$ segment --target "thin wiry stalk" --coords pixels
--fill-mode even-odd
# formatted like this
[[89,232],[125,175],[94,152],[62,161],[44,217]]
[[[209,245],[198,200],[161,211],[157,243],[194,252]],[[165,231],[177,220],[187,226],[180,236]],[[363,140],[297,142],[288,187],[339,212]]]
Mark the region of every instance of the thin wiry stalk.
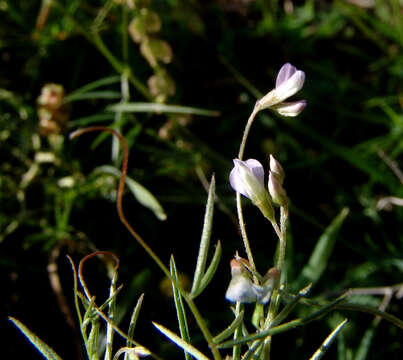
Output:
[[[121,176],[119,182],[117,198],[117,209],[119,217],[123,224],[135,239],[151,257],[170,280],[173,281],[190,308],[211,350],[215,360],[221,360],[221,356],[216,346],[213,341],[213,337],[206,325],[205,322],[193,301],[183,289],[178,282],[173,279],[168,269],[154,252],[137,232],[133,228],[127,220],[123,211],[122,201],[125,185],[125,181],[127,173],[128,161],[128,148],[125,140],[123,136],[114,130],[103,126],[94,126],[77,130],[70,135],[71,139],[88,132],[99,131],[109,132],[118,137],[121,143],[123,151],[123,157],[121,171]],[[110,323],[110,319],[105,315],[96,307],[101,317]],[[125,338],[128,339],[127,335],[123,334],[113,323],[115,331]]]
[[[247,256],[250,266],[253,271],[256,271],[256,267],[254,261],[252,252],[250,246],[246,231],[245,223],[244,223],[242,207],[241,200],[241,195],[237,191],[236,198],[237,210],[240,229],[242,238]],[[252,124],[259,110],[255,107],[248,120],[244,131],[239,151],[238,156],[239,160],[242,160],[244,153],[247,138]]]

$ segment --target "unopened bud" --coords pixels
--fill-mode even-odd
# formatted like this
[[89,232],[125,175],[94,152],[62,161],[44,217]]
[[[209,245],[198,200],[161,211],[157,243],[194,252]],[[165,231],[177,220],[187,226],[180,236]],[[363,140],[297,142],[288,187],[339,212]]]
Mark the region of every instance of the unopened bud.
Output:
[[264,291],[263,295],[259,300],[260,303],[265,304],[270,300],[271,295],[273,288],[278,287],[278,285],[280,278],[280,273],[277,268],[273,267],[271,268],[270,268],[266,274],[263,279],[263,291]]
[[270,171],[276,175],[279,182],[282,186],[285,177],[285,173],[282,166],[281,165],[274,157],[273,155],[270,155]]
[[271,195],[273,202],[281,206],[285,206],[287,204],[288,200],[286,193],[284,189],[280,183],[275,173],[271,172],[270,171],[269,178],[268,187],[270,195]]

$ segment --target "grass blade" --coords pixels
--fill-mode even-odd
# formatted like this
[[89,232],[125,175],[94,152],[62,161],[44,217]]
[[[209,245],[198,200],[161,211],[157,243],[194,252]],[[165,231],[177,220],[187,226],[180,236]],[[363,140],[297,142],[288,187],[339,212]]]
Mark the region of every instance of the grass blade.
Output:
[[7,318],[20,330],[35,347],[46,359],[51,360],[62,360],[60,356],[58,356],[54,350],[45,343],[25,326],[25,325],[18,320],[10,316]]
[[232,335],[242,322],[243,320],[244,312],[243,310],[239,312],[239,313],[235,318],[231,324],[223,331],[216,336],[214,337],[213,342],[217,344],[224,340],[230,336]]
[[120,82],[121,78],[117,75],[107,77],[90,83],[78,89],[66,96],[64,100],[66,102],[70,102],[71,100],[69,99],[76,97],[80,94],[83,94],[100,87]]
[[[133,339],[134,331],[141,308],[144,297],[144,292],[139,298],[133,311],[130,322],[128,332],[128,337]],[[127,340],[126,345],[127,348],[131,348],[132,344],[131,342]],[[124,359],[127,360],[129,355],[125,351],[125,355]],[[116,353],[115,356],[116,358]]]
[[345,325],[347,323],[347,319],[344,319],[331,333],[325,340],[318,349],[313,355],[310,359],[311,360],[317,360],[321,359],[329,347],[334,341],[339,333]]
[[325,230],[321,236],[312,253],[308,262],[304,267],[300,276],[297,280],[296,288],[300,288],[310,281],[313,285],[318,282],[327,266],[328,260],[333,250],[336,239],[340,228],[349,212],[348,208],[343,208],[342,210],[332,222]]
[[219,112],[212,110],[207,110],[193,107],[189,107],[177,105],[169,105],[157,103],[151,103],[138,102],[134,103],[120,103],[112,105],[107,107],[107,110],[115,112],[142,112],[149,113],[147,112],[162,113],[174,113],[199,115],[203,116],[214,117],[219,116]]
[[192,298],[194,298],[200,294],[208,285],[212,279],[217,269],[219,262],[221,258],[222,249],[220,240],[219,242],[218,240],[213,258],[207,270],[203,276],[198,289],[193,295],[192,293]]
[[[114,270],[112,276],[109,296],[111,299],[108,309],[108,317],[113,321],[115,321],[116,305],[116,298],[115,291],[116,293],[117,276],[117,272],[118,271]],[[113,338],[114,332],[112,327],[108,321],[107,325],[106,334],[106,348],[104,356],[104,360],[111,360],[112,356],[113,342]]]
[[[180,330],[181,338],[188,343],[190,343],[190,339],[187,320],[184,306],[183,305],[182,298],[180,293],[174,282],[172,282],[172,287],[177,316],[178,321]],[[174,280],[178,283],[178,279],[175,262],[172,255],[170,262],[170,272]],[[185,356],[186,360],[191,360],[189,353],[185,351]]]
[[229,348],[235,345],[241,345],[253,341],[265,338],[268,336],[272,336],[295,328],[301,326],[308,324],[310,322],[317,320],[321,318],[337,307],[341,302],[345,300],[346,296],[343,295],[334,301],[324,306],[318,310],[303,318],[299,318],[278,326],[271,328],[265,330],[236,340],[228,341],[219,345],[218,344],[218,348]]
[[71,95],[67,97],[68,101],[65,100],[65,103],[69,103],[77,101],[87,100],[104,99],[120,99],[121,97],[121,93],[116,91],[106,90],[104,91],[95,91]]
[[154,322],[153,323],[153,324],[159,331],[173,342],[178,346],[190,354],[194,357],[199,360],[209,360],[208,358],[197,349],[188,343],[186,342],[177,335],[171,331],[161,325]]
[[193,294],[198,294],[202,291],[199,291],[200,284],[202,280],[205,273],[205,269],[209,247],[212,228],[214,208],[215,188],[215,179],[214,174],[211,179],[205,213],[204,220],[203,229],[201,238],[199,252],[195,272],[191,292],[191,296],[196,296]]
[[254,359],[259,359],[259,354],[262,352],[264,344],[264,338],[253,343],[252,345],[242,358],[242,360],[248,360],[253,356]]
[[288,316],[298,303],[300,299],[306,296],[309,292],[312,286],[312,284],[307,285],[304,289],[300,290],[296,297],[288,304],[284,307],[281,311],[273,320],[271,324],[272,327],[276,326],[279,324]]
[[114,115],[110,113],[101,113],[93,115],[84,117],[83,117],[73,120],[69,122],[69,126],[74,127],[84,127],[94,123],[104,122],[108,121],[112,121],[114,119]]

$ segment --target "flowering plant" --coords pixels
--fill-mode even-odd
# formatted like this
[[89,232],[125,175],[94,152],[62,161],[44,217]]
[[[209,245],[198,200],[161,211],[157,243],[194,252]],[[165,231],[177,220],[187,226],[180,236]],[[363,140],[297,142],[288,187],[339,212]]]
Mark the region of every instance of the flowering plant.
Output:
[[[269,108],[282,115],[297,116],[306,105],[305,99],[288,103],[284,101],[302,88],[305,78],[304,72],[287,63],[280,69],[275,88],[257,102],[246,125],[239,152],[228,180],[236,193],[238,220],[247,260],[237,254],[230,262],[231,276],[226,292],[222,291],[218,296],[225,297],[231,304],[232,322],[217,334],[213,335],[208,323],[194,301],[208,286],[215,275],[222,253],[221,244],[218,240],[213,255],[208,263],[215,201],[215,177],[210,180],[202,234],[191,289],[187,290],[181,281],[173,254],[168,267],[129,223],[123,210],[122,200],[126,179],[128,160],[128,150],[124,137],[111,128],[96,126],[78,130],[71,135],[72,139],[90,131],[100,131],[112,133],[120,142],[123,150],[123,158],[117,197],[118,214],[123,224],[137,242],[159,267],[171,284],[179,328],[179,334],[154,321],[154,328],[183,350],[185,359],[209,360],[208,356],[196,347],[189,332],[188,312],[190,312],[206,342],[214,360],[230,359],[235,360],[259,359],[266,360],[270,358],[271,346],[275,335],[319,319],[333,310],[356,310],[370,313],[388,321],[403,329],[403,321],[379,309],[347,302],[348,292],[332,300],[318,300],[307,298],[317,273],[323,270],[321,258],[328,256],[326,252],[329,241],[346,218],[348,211],[344,209],[324,233],[295,287],[298,291],[290,291],[287,285],[287,274],[285,270],[289,200],[284,188],[285,170],[272,154],[269,158],[269,168],[267,188],[265,184],[264,166],[256,159],[242,160],[250,128],[259,111]],[[134,331],[144,296],[140,296],[133,311],[128,331],[124,333],[117,324],[116,302],[121,286],[117,286],[117,274],[119,260],[114,254],[104,251],[97,251],[81,259],[78,269],[69,257],[74,275],[74,302],[87,357],[91,360],[99,360],[99,344],[103,344],[104,360],[117,360],[122,354],[127,359],[137,360],[142,357],[160,357],[134,338]],[[270,223],[278,239],[275,263],[263,277],[257,270],[245,226],[241,199],[241,195],[247,198],[256,206]],[[83,269],[86,262],[95,257],[100,257],[106,265],[110,279],[109,298],[99,306],[86,283]],[[9,318],[47,359],[60,360],[60,356],[16,318]],[[342,319],[332,330],[311,358],[320,359],[346,324],[348,319]],[[306,306],[310,313],[292,320],[286,320],[297,305]],[[126,344],[114,352],[113,340],[116,334],[126,340]],[[245,314],[246,306],[254,306],[253,314],[249,320]],[[253,325],[253,334],[247,330]]]

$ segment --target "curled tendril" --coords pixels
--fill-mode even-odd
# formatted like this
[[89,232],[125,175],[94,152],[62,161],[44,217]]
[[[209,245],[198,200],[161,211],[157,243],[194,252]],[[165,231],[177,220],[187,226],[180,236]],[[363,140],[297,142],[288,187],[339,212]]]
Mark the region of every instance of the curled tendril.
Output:
[[119,259],[116,255],[111,252],[107,251],[96,251],[86,256],[81,260],[79,264],[78,275],[80,282],[80,283],[84,290],[86,296],[89,301],[93,298],[90,293],[84,279],[83,272],[83,267],[86,261],[95,256],[102,255],[107,255],[113,258],[115,262],[114,272],[115,271],[117,271],[119,267],[119,263],[120,263]]
[[117,197],[117,207],[118,215],[123,225],[127,228],[130,233],[136,240],[152,258],[158,265],[167,277],[171,279],[170,272],[160,259],[142,238],[133,228],[128,222],[124,213],[122,205],[122,201],[125,185],[125,181],[127,174],[128,161],[129,153],[126,141],[124,137],[120,133],[113,129],[107,127],[101,126],[94,126],[90,127],[79,129],[70,134],[70,139],[73,139],[85,133],[92,132],[108,132],[112,134],[118,138],[122,146],[123,152],[123,157],[121,169],[121,174],[119,182]]

